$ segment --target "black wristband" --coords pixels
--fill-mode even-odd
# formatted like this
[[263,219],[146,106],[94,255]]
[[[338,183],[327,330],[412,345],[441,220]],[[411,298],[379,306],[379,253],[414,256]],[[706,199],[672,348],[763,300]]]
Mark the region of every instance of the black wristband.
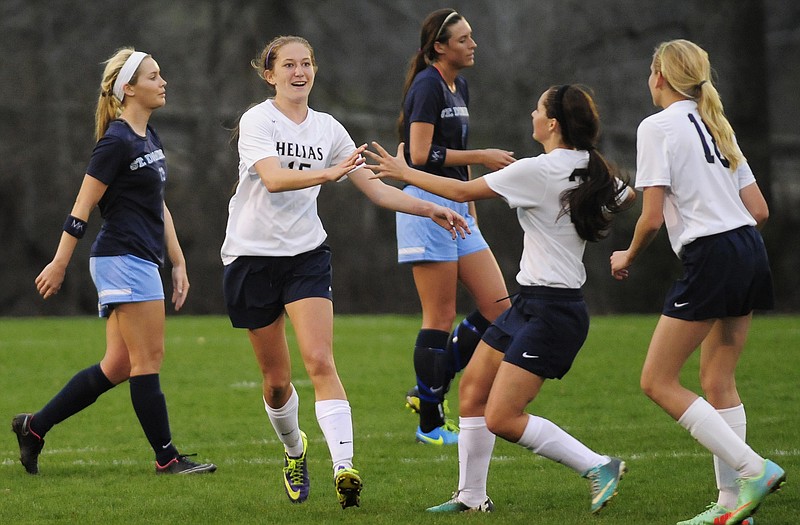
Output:
[[84,235],[86,230],[87,222],[81,219],[75,217],[69,214],[63,226],[63,230],[67,233],[76,238],[81,239]]
[[441,167],[444,165],[446,154],[447,149],[444,147],[436,145],[431,145],[426,165],[430,167]]

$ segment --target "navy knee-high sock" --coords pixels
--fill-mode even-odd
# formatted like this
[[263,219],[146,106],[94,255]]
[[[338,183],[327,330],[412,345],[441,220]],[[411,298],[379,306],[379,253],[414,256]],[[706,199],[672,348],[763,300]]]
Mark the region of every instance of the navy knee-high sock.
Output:
[[449,391],[450,385],[456,374],[465,368],[472,356],[483,335],[491,324],[477,309],[471,313],[456,326],[449,338],[447,346],[447,354],[449,365],[449,369],[445,389],[445,393]]
[[148,440],[155,453],[157,462],[161,465],[165,465],[178,455],[177,449],[172,443],[165,397],[160,388],[159,373],[131,377],[129,380],[132,405]]
[[414,350],[414,364],[419,392],[420,404],[420,427],[423,432],[428,432],[444,424],[443,403],[448,372],[448,366],[445,348],[450,334],[444,331],[431,329],[423,329],[419,331]]
[[94,403],[99,396],[114,387],[102,371],[98,363],[75,374],[66,384],[59,393],[54,396],[42,409],[34,414],[30,424],[34,433],[42,437],[54,426]]

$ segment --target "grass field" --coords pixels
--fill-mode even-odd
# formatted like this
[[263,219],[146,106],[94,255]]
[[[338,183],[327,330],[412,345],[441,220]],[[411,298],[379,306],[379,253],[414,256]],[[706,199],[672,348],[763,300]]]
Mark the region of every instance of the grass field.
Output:
[[[88,318],[0,319],[0,419],[5,417],[0,442],[0,523],[253,523],[285,525],[311,523],[383,524],[515,523],[552,524],[671,524],[694,515],[716,496],[711,456],[638,390],[639,372],[656,315],[593,318],[589,339],[565,380],[548,382],[529,410],[556,422],[597,451],[622,457],[630,466],[617,499],[597,517],[589,514],[588,482],[565,467],[536,456],[518,446],[498,439],[490,472],[489,491],[497,508],[493,515],[443,516],[424,513],[424,508],[447,500],[457,483],[457,449],[417,445],[412,438],[417,419],[403,408],[404,393],[413,383],[411,348],[420,319],[401,316],[342,316],[336,318],[335,347],[337,363],[352,404],[356,437],[356,465],[364,477],[362,507],[340,510],[334,496],[328,451],[313,413],[313,390],[294,351],[294,384],[299,392],[301,425],[309,437],[310,498],[304,505],[290,505],[281,485],[282,449],[269,426],[260,396],[260,377],[244,331],[233,330],[223,317],[169,317],[167,327],[167,354],[161,374],[174,438],[181,451],[218,464],[219,470],[211,476],[155,477],[152,454],[130,406],[128,388],[124,384],[101,397],[92,407],[59,425],[47,435],[38,477],[27,475],[17,460],[18,448],[8,423],[17,412],[38,410],[78,370],[98,361],[104,346],[104,322]],[[800,504],[798,493],[800,408],[800,318],[787,316],[757,316],[739,372],[739,386],[748,411],[748,440],[758,452],[777,461],[787,470],[789,483],[757,513],[757,524],[795,524]],[[697,390],[697,357],[686,368],[685,384]],[[457,415],[456,395],[449,402]]]

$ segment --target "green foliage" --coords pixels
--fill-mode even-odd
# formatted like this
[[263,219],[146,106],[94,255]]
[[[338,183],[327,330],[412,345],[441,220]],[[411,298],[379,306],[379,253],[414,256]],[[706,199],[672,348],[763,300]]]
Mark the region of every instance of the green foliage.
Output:
[[[457,447],[435,448],[414,444],[415,417],[403,410],[404,392],[414,383],[410,349],[420,322],[416,316],[340,316],[336,318],[335,349],[337,364],[353,408],[356,439],[356,466],[364,476],[363,508],[340,510],[334,496],[329,454],[314,416],[313,391],[291,340],[295,383],[300,396],[300,421],[310,440],[309,467],[312,484],[310,499],[303,505],[289,504],[281,483],[282,451],[265,415],[260,395],[260,376],[244,332],[232,329],[222,317],[170,317],[167,326],[167,352],[161,380],[168,403],[174,440],[183,453],[198,452],[198,459],[218,463],[216,474],[191,477],[155,477],[151,452],[131,408],[126,385],[105,394],[94,406],[55,427],[47,436],[38,476],[27,475],[17,461],[18,448],[8,426],[0,443],[0,523],[256,523],[441,524],[458,523],[615,524],[674,523],[697,513],[716,496],[711,457],[638,389],[639,372],[657,316],[595,317],[588,341],[565,380],[548,382],[529,410],[554,421],[595,450],[624,458],[631,468],[615,501],[597,517],[589,514],[588,483],[568,469],[501,440],[496,443],[488,487],[496,506],[495,515],[447,516],[425,514],[424,508],[446,501],[457,484]],[[757,451],[778,461],[788,472],[789,484],[759,510],[758,523],[791,524],[800,505],[794,475],[800,468],[796,429],[800,424],[798,383],[800,328],[797,317],[757,317],[739,371],[739,386],[748,410],[748,439]],[[77,371],[97,361],[105,345],[102,320],[48,317],[44,319],[0,319],[0,412],[8,424],[14,413],[37,410]],[[685,385],[698,390],[696,355],[686,368]],[[457,396],[450,395],[450,406],[457,415]]]

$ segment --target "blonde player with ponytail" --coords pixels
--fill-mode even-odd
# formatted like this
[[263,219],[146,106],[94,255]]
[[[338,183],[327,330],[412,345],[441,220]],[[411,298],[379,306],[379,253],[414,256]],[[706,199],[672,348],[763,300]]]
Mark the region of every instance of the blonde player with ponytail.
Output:
[[[665,223],[673,250],[683,262],[686,274],[670,288],[650,344],[640,380],[643,391],[713,454],[719,495],[704,512],[678,525],[728,524],[753,524],[751,517],[766,496],[786,482],[784,469],[757,454],[745,441],[746,416],[738,393],[734,373],[750,327],[753,310],[773,308],[773,294],[770,267],[759,229],[768,218],[768,207],[724,113],[720,97],[711,80],[711,68],[707,53],[693,42],[676,40],[659,44],[653,56],[648,84],[654,104],[663,110],[645,119],[638,128],[636,188],[643,191],[643,207],[629,249],[611,254],[611,274],[619,280],[628,277],[629,268]],[[700,380],[706,399],[680,385],[680,370],[697,347],[701,347]]]
[[98,397],[118,384],[129,381],[132,406],[155,455],[155,471],[159,474],[190,474],[216,471],[216,465],[195,463],[179,452],[172,441],[165,399],[160,387],[159,373],[164,354],[165,297],[159,272],[166,254],[172,265],[173,303],[177,311],[183,306],[189,287],[185,261],[170,213],[164,201],[167,166],[160,139],[149,123],[151,113],[166,103],[166,83],[155,60],[149,54],[123,47],[106,61],[96,111],[96,144],[74,205],[64,224],[56,254],[35,280],[38,291],[45,300],[58,293],[64,281],[67,266],[80,239],[85,234],[88,220],[93,209],[98,206],[104,222],[90,252],[90,270],[98,292],[100,317],[106,318],[106,351],[101,361],[79,372],[39,412],[19,414],[12,419],[12,431],[17,435],[21,462],[29,474],[38,474],[38,458],[44,446],[44,436],[52,427],[93,404]]

